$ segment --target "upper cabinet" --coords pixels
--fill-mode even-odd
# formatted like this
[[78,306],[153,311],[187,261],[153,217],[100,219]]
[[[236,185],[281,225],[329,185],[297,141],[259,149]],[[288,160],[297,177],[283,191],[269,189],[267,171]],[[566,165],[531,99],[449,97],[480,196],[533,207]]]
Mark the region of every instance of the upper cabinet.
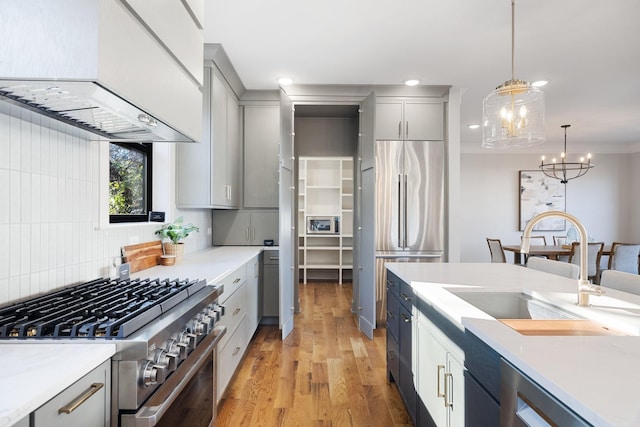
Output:
[[203,117],[202,135],[204,140],[199,144],[181,145],[177,146],[176,163],[176,200],[178,208],[219,208],[223,209],[238,208],[240,196],[239,186],[240,152],[240,109],[237,98],[231,89],[227,87],[222,76],[214,64],[210,63],[204,68],[203,107],[200,113]]
[[416,100],[379,100],[376,103],[375,135],[377,140],[443,140],[444,110],[442,101]]
[[252,208],[278,208],[279,141],[280,137],[280,109],[278,105],[268,106],[245,105],[244,111],[244,206]]
[[222,76],[215,67],[210,68],[212,75],[211,112],[212,148],[213,156],[212,173],[212,206],[219,208],[238,208],[240,203],[239,179],[240,114],[238,101],[231,89],[226,86]]
[[[40,0],[29,2],[3,2],[3,20],[12,24],[0,26],[0,39],[7,41],[0,53],[0,86],[9,86],[12,100],[30,99],[31,103],[47,108],[55,100],[68,103],[62,108],[56,103],[50,110],[64,109],[66,120],[74,121],[80,127],[113,140],[171,141],[180,142],[201,140],[202,69],[203,53],[203,31],[194,18],[197,8],[202,1],[159,0],[152,2],[141,0],[74,0],[54,1]],[[86,124],[92,118],[84,112],[89,108],[108,118]],[[66,94],[64,99],[55,98],[57,87]],[[45,96],[36,97],[44,90],[51,91]]]

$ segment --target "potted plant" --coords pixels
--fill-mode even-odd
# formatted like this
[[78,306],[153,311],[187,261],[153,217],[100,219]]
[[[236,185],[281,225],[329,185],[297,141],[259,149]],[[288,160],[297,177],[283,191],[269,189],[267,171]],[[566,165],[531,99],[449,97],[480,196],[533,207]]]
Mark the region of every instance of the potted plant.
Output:
[[173,222],[165,225],[154,233],[162,236],[163,246],[163,253],[166,255],[175,255],[177,263],[180,260],[184,252],[184,243],[181,241],[194,231],[198,232],[199,228],[190,223],[186,224],[183,223],[183,217],[179,217]]

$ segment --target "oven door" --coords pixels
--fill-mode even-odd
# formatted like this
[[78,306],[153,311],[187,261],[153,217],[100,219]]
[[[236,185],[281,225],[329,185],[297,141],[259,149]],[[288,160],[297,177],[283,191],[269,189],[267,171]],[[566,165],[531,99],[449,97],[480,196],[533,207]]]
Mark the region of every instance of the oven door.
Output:
[[193,427],[209,427],[214,425],[216,410],[216,366],[215,347],[226,331],[226,327],[222,327],[207,335],[203,340],[189,356],[176,370],[154,393],[136,413],[120,413],[120,427],[173,427],[183,425]]

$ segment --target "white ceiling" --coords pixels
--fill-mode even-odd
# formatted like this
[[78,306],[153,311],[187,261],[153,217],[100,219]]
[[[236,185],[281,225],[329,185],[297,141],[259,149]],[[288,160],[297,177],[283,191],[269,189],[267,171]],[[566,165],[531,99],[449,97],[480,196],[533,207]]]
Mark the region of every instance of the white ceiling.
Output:
[[[461,112],[461,142],[465,151],[480,151],[481,130],[469,130],[467,124],[481,122],[482,99],[498,85],[511,78],[511,2],[507,0],[261,0],[206,0],[205,42],[222,45],[247,89],[277,89],[277,77],[291,76],[297,84],[325,85],[348,84],[396,85],[409,78],[416,78],[426,85],[450,85],[463,88]],[[515,78],[531,82],[542,79],[550,81],[543,89],[546,97],[546,143],[532,151],[561,151],[563,136],[562,124],[572,124],[567,136],[569,153],[581,148],[597,152],[640,152],[640,0],[519,0],[516,4]]]

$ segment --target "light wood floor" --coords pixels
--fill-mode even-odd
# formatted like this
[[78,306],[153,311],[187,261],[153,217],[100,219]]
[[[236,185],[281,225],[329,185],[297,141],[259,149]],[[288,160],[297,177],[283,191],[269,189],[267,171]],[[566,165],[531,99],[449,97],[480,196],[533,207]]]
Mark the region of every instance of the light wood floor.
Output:
[[331,283],[310,283],[300,286],[301,313],[295,316],[295,329],[283,343],[278,326],[261,326],[252,340],[247,353],[218,408],[217,427],[228,426],[331,426],[335,427],[366,426],[413,426],[395,385],[387,381],[386,366],[386,332],[384,328],[376,329],[373,342],[358,331],[354,317],[350,311],[352,288],[350,284],[342,285]]

